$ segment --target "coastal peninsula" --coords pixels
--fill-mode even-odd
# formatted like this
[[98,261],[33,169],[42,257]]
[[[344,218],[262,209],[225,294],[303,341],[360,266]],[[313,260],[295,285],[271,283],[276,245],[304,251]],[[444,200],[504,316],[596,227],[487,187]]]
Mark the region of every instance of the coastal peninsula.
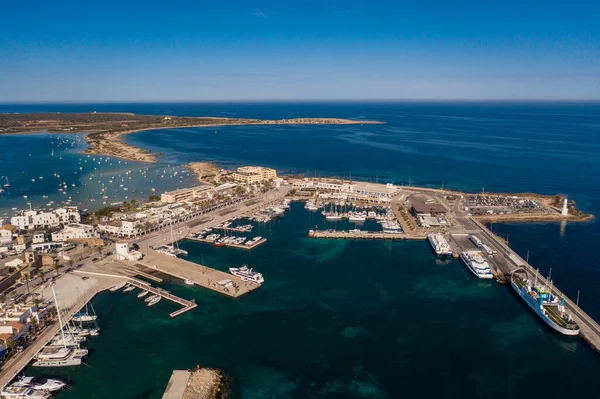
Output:
[[274,120],[210,117],[192,117],[141,115],[129,113],[42,113],[0,114],[0,134],[40,133],[44,132],[55,133],[83,133],[89,147],[83,153],[105,155],[133,161],[146,162],[156,162],[156,155],[146,150],[125,143],[123,136],[136,132],[147,130],[192,127],[209,127],[243,125],[310,125],[380,124],[384,122],[368,120],[355,120],[336,118],[297,118]]

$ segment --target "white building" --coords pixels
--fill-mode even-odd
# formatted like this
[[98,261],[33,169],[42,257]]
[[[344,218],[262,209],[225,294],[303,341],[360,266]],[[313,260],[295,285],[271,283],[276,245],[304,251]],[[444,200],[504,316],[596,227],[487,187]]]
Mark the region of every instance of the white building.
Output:
[[98,230],[103,231],[111,235],[122,237],[132,237],[139,234],[139,230],[136,226],[141,222],[134,219],[128,219],[126,220],[115,220],[104,223],[98,224]]
[[125,260],[136,261],[142,258],[141,252],[137,251],[130,251],[127,242],[118,242],[115,244],[116,248],[115,252],[116,256],[119,260]]
[[21,229],[28,230],[28,229],[43,228],[57,227],[63,224],[78,223],[82,220],[77,207],[63,207],[48,212],[36,210],[21,211],[11,218],[11,224]]
[[3,245],[10,244],[12,241],[12,237],[13,239],[12,233],[9,229],[1,228],[0,229],[0,246]]
[[62,230],[58,232],[52,233],[52,241],[61,242],[76,239],[98,238],[99,236],[95,230],[93,226],[84,224],[74,223],[65,226]]
[[45,232],[38,232],[33,234],[32,243],[35,244],[40,244],[45,242],[46,241],[46,237]]

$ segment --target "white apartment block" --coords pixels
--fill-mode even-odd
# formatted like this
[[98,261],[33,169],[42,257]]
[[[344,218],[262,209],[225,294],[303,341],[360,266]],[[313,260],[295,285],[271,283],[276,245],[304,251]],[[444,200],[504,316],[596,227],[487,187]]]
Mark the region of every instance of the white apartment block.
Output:
[[199,198],[207,198],[209,193],[212,191],[213,187],[210,185],[201,185],[198,186],[176,190],[168,192],[161,194],[161,202],[166,203],[182,202]]
[[39,228],[59,227],[61,224],[78,223],[82,220],[77,207],[65,207],[54,210],[45,212],[44,211],[34,210],[22,211],[11,218],[11,224],[21,229],[25,230]]
[[98,238],[99,236],[92,225],[79,224],[70,224],[65,226],[62,230],[58,232],[52,233],[52,241],[58,242],[62,242],[70,240],[77,239]]
[[139,230],[136,226],[141,222],[134,219],[127,219],[125,220],[115,220],[104,223],[98,224],[98,230],[103,231],[109,234],[122,237],[132,237],[139,234]]
[[276,170],[275,169],[257,166],[246,166],[237,168],[237,171],[232,174],[234,180],[248,184],[265,181],[273,180],[277,178]]

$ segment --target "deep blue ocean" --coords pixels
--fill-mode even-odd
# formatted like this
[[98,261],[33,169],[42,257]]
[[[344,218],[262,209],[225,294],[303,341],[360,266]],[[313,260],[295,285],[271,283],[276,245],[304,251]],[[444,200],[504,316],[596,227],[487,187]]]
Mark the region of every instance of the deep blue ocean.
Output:
[[[425,243],[312,242],[303,237],[316,218],[296,206],[289,216],[261,228],[270,241],[255,251],[218,250],[196,243],[183,243],[193,260],[205,255],[208,264],[222,269],[246,261],[264,273],[267,283],[259,292],[235,301],[170,281],[167,288],[205,304],[185,317],[171,321],[161,307],[146,309],[134,299],[101,294],[94,302],[110,327],[93,345],[98,347],[89,359],[90,369],[80,369],[69,375],[75,389],[60,396],[75,398],[83,392],[95,393],[87,397],[159,398],[172,369],[201,365],[219,367],[232,377],[235,397],[315,398],[498,397],[596,395],[600,359],[581,339],[564,339],[543,326],[506,287],[474,281],[457,260],[442,265],[432,257]],[[126,136],[129,143],[163,153],[160,164],[151,166],[154,177],[179,175],[165,180],[162,188],[192,183],[180,166],[191,161],[213,161],[227,167],[248,164],[270,165],[280,171],[417,185],[473,191],[531,192],[568,195],[583,211],[600,214],[600,103],[372,103],[265,103],[0,105],[0,112],[129,112],[164,115],[266,118],[331,117],[384,121],[383,125],[319,126],[252,126],[173,129],[141,132]],[[595,221],[583,223],[542,223],[494,224],[493,231],[510,238],[510,245],[547,275],[551,269],[555,284],[574,299],[579,289],[581,307],[600,321],[600,267],[595,249],[600,239],[600,227]],[[21,166],[26,175],[36,175],[38,167],[52,170],[55,158],[44,160],[33,150],[51,138],[29,136],[0,136],[0,175],[15,174],[13,164]],[[108,374],[119,381],[122,393],[103,394],[101,381]],[[138,364],[139,389],[120,378],[118,370],[129,370]],[[0,211],[15,206],[23,207],[22,193],[0,199]],[[111,362],[113,339],[126,349],[119,357],[122,367]],[[63,159],[73,157],[69,167],[78,168],[83,159],[74,148],[63,153]],[[152,185],[146,172],[146,183],[134,177],[143,199]],[[113,162],[112,167],[127,170],[127,166]],[[135,339],[148,329],[147,339]],[[138,172],[148,165],[132,165]],[[104,172],[110,161],[98,167]]]

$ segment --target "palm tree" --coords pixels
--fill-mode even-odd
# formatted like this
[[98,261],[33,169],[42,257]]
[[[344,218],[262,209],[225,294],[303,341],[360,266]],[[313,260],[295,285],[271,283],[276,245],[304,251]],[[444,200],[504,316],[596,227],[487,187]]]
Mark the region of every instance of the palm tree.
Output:
[[58,278],[58,273],[59,269],[63,266],[57,261],[56,260],[53,266],[54,271],[55,269],[56,275]]
[[97,245],[96,250],[98,253],[101,258],[102,256],[102,252],[103,248],[102,246],[98,246]]
[[29,272],[23,272],[23,274],[22,275],[25,280],[27,288],[28,294],[29,296],[30,294],[30,289],[29,284],[31,277],[31,273]]
[[70,258],[67,263],[68,263],[69,267],[71,267],[72,268],[75,262],[72,258]]

